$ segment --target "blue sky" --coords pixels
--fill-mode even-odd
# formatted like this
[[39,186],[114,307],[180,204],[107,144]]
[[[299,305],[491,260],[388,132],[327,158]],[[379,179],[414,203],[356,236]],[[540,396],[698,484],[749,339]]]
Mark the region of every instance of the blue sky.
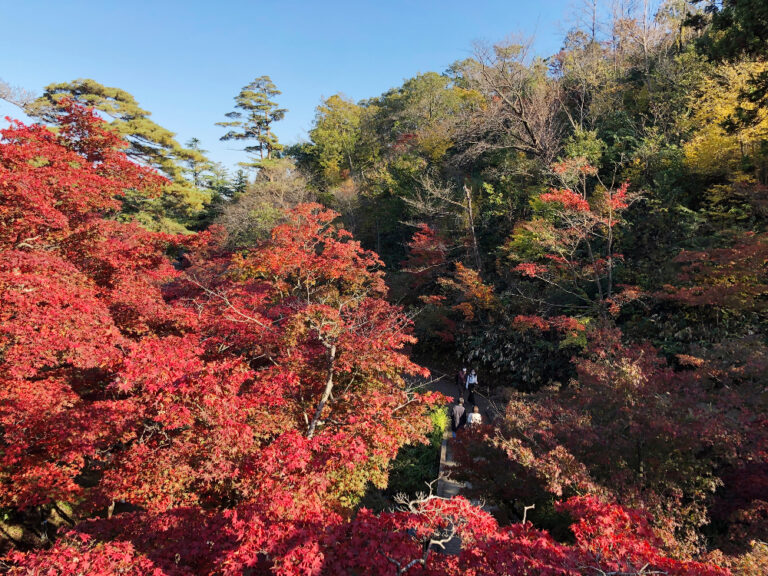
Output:
[[[214,123],[223,120],[240,88],[257,76],[269,75],[283,94],[277,100],[290,112],[275,128],[282,142],[290,145],[305,138],[321,98],[340,92],[356,100],[376,96],[420,72],[443,71],[453,62],[470,56],[474,42],[496,42],[512,35],[535,36],[534,50],[543,57],[557,51],[574,10],[572,0],[540,0],[536,2],[512,0],[417,0],[233,1],[209,2],[165,0],[84,1],[0,0],[0,78],[39,94],[47,83],[89,78],[130,91],[159,124],[177,133],[181,143],[194,136],[201,139],[211,158],[231,167],[246,157],[233,142],[219,142],[223,130]],[[0,101],[0,116],[21,117],[18,109]]]

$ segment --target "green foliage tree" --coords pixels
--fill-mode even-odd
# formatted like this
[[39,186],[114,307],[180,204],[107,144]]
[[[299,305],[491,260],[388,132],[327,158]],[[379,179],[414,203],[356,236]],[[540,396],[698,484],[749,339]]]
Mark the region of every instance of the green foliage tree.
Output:
[[225,115],[230,120],[217,123],[217,125],[231,129],[220,139],[224,141],[233,140],[249,141],[254,139],[257,144],[246,146],[244,150],[251,154],[258,154],[258,160],[240,165],[258,168],[264,165],[265,161],[271,160],[274,154],[282,150],[283,146],[279,143],[277,137],[272,131],[272,124],[283,119],[287,110],[279,107],[273,99],[281,94],[269,76],[260,76],[244,87],[235,98],[236,103],[235,110]]
[[64,112],[62,101],[69,99],[90,106],[104,114],[110,121],[110,126],[130,144],[127,155],[158,169],[173,180],[179,182],[183,180],[184,165],[190,163],[202,164],[208,161],[202,150],[191,147],[185,148],[176,141],[174,133],[159,125],[150,118],[151,113],[140,107],[133,95],[126,91],[116,87],[105,86],[92,79],[77,79],[70,82],[49,84],[42,95],[24,107],[26,114],[52,124],[57,123]]
[[188,149],[193,151],[197,154],[191,155],[184,160],[185,168],[185,173],[191,182],[198,188],[203,187],[204,183],[204,173],[212,168],[213,164],[204,156],[208,151],[201,149],[201,142],[198,138],[192,137],[185,144]]
[[236,173],[232,188],[235,195],[244,193],[247,188],[248,184],[248,179],[246,174],[244,170],[240,169]]
[[362,112],[362,107],[338,94],[336,94],[323,101],[316,109],[314,128],[308,132],[312,142],[311,155],[319,170],[321,178],[330,186],[338,185],[347,177],[352,176],[356,169],[356,148],[361,136],[360,127]]
[[454,144],[457,119],[462,113],[479,109],[482,102],[482,95],[476,90],[462,87],[454,83],[450,77],[432,72],[428,72],[406,80],[401,87],[388,91],[379,100],[379,130],[382,135],[390,135],[390,138],[409,141],[413,151],[431,162],[439,162]]
[[712,14],[711,27],[708,35],[704,38],[702,43],[713,57],[722,58],[736,58],[743,55],[759,57],[768,57],[768,4],[760,0],[692,0],[696,4],[705,4],[705,11]]

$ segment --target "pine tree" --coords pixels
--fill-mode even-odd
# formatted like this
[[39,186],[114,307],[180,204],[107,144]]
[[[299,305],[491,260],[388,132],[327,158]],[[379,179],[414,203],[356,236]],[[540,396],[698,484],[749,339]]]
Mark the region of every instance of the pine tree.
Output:
[[185,145],[188,149],[196,153],[184,159],[184,163],[186,167],[185,172],[194,186],[199,188],[204,186],[205,182],[204,173],[212,169],[213,165],[205,156],[208,151],[201,148],[201,142],[198,138],[194,137],[186,141]]
[[147,196],[140,190],[129,190],[121,199],[120,219],[136,221],[149,230],[176,233],[187,233],[191,229],[196,228],[212,198],[210,192],[201,188],[195,178],[188,180],[185,176],[190,166],[196,166],[198,171],[211,164],[197,142],[193,147],[185,148],[175,138],[176,134],[150,120],[151,113],[141,108],[133,95],[119,88],[105,86],[91,79],[79,79],[71,82],[47,85],[44,94],[24,107],[27,114],[59,127],[69,112],[72,102],[83,104],[96,110],[103,119],[107,120],[112,131],[125,139],[128,144],[126,155],[144,165],[157,169],[171,180],[158,195]]
[[231,129],[220,140],[255,140],[256,144],[244,147],[245,151],[252,154],[258,154],[258,158],[248,163],[240,163],[244,166],[260,168],[267,161],[271,160],[274,154],[284,149],[271,129],[271,124],[284,118],[286,109],[280,108],[273,98],[281,94],[272,81],[269,76],[261,76],[243,88],[235,99],[236,103],[234,111],[225,115],[231,120],[217,123],[217,125]]
[[235,196],[243,193],[246,191],[248,184],[248,179],[245,173],[241,168],[236,172],[232,187]]
[[127,151],[128,156],[158,169],[174,181],[183,182],[184,164],[191,162],[202,163],[208,162],[203,151],[184,147],[175,139],[175,134],[150,119],[151,113],[141,108],[133,95],[126,91],[116,87],[105,86],[91,79],[78,79],[70,82],[49,84],[42,95],[24,107],[27,114],[48,123],[57,124],[65,109],[64,101],[71,100],[94,108],[109,117],[111,127],[131,145]]

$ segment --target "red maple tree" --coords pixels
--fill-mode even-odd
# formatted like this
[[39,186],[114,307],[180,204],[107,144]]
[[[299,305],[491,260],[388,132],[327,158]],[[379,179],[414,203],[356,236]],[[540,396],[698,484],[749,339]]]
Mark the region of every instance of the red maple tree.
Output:
[[[240,255],[225,252],[218,229],[189,239],[159,234],[113,220],[127,187],[151,193],[163,180],[126,159],[120,142],[92,112],[71,106],[58,132],[17,123],[3,132],[0,144],[0,425],[0,505],[16,514],[43,517],[52,507],[74,525],[47,548],[9,553],[4,569],[16,574],[277,574],[364,573],[493,574],[511,570],[547,574],[578,574],[584,565],[603,570],[647,565],[674,574],[725,574],[718,568],[672,560],[661,553],[649,532],[631,528],[640,521],[630,513],[593,501],[565,503],[575,518],[573,546],[561,544],[526,523],[501,529],[490,516],[462,499],[412,501],[401,511],[379,515],[353,510],[367,483],[385,484],[388,463],[404,443],[421,441],[431,424],[425,412],[442,398],[409,390],[405,376],[425,374],[405,353],[412,340],[410,322],[401,309],[387,302],[380,260],[333,223],[338,215],[315,204],[297,206],[264,244]],[[459,535],[465,544],[459,556],[432,554],[430,544],[449,533]],[[175,263],[166,255],[169,247],[184,253]],[[617,536],[606,540],[604,526]]]
[[[514,270],[524,277],[532,279],[564,301],[559,304],[560,310],[565,306],[574,312],[571,316],[586,316],[590,314],[602,319],[618,312],[622,304],[638,295],[634,289],[616,285],[615,270],[624,257],[616,251],[616,231],[624,222],[624,214],[631,203],[638,199],[639,195],[629,191],[628,181],[617,188],[604,185],[600,180],[592,187],[587,184],[587,177],[597,178],[597,171],[580,158],[555,164],[552,172],[561,179],[564,186],[539,195],[533,202],[534,218],[519,224],[507,245],[508,256],[515,263]],[[560,314],[554,325],[548,319],[552,313],[544,302],[537,316],[541,319],[533,323],[530,316],[521,316],[517,322],[524,326],[536,325],[557,329],[562,319]]]

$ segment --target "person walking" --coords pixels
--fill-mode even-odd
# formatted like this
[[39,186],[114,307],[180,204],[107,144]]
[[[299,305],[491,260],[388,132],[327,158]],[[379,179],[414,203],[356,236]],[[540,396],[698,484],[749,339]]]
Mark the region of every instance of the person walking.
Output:
[[466,417],[464,405],[464,401],[463,397],[459,397],[451,412],[451,417],[453,437],[456,438],[456,432],[465,425]]
[[480,413],[479,406],[475,405],[472,412],[467,416],[467,426],[471,427],[482,424],[482,417]]
[[456,384],[458,388],[460,396],[463,396],[466,387],[467,373],[467,367],[463,367],[457,372],[456,379]]
[[466,387],[468,391],[468,400],[471,404],[475,405],[475,398],[474,394],[478,381],[476,371],[473,369],[467,377],[466,380]]

